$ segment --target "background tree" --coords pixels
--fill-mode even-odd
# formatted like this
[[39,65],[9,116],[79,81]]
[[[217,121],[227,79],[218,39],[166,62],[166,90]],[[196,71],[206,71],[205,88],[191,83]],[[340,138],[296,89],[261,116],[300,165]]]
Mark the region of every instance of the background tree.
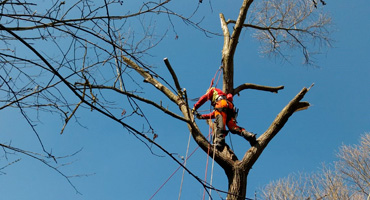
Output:
[[290,176],[286,178],[268,184],[262,191],[261,199],[326,199],[330,200],[339,199],[354,199],[352,200],[369,199],[369,194],[370,186],[368,182],[370,169],[368,168],[370,155],[368,150],[370,143],[370,134],[366,134],[361,137],[360,144],[356,145],[343,145],[337,155],[339,160],[334,163],[333,167],[323,167],[321,171],[310,175],[299,174]]
[[[293,113],[309,106],[308,102],[301,101],[310,88],[303,88],[281,111],[269,127],[258,139],[258,145],[249,149],[240,160],[230,148],[220,152],[209,149],[210,144],[198,126],[189,110],[193,106],[188,103],[187,91],[183,89],[177,75],[167,60],[166,65],[172,77],[165,78],[153,68],[153,64],[146,62],[147,57],[158,43],[164,39],[166,32],[154,33],[155,23],[146,18],[154,19],[157,14],[163,14],[170,25],[174,25],[171,19],[178,18],[207,34],[214,34],[192,18],[171,10],[168,5],[172,1],[149,1],[136,8],[128,6],[122,1],[106,1],[98,3],[82,0],[73,3],[62,1],[57,1],[42,5],[32,2],[22,3],[10,0],[1,2],[2,9],[0,25],[3,48],[1,53],[2,65],[2,109],[14,108],[19,111],[40,143],[41,154],[19,149],[10,144],[2,144],[3,148],[22,153],[40,160],[61,173],[56,167],[45,160],[50,159],[57,162],[58,158],[45,147],[37,126],[46,113],[59,116],[64,123],[60,130],[62,134],[72,119],[79,123],[79,112],[94,111],[116,122],[150,147],[154,145],[181,165],[175,157],[155,141],[157,134],[154,130],[146,113],[142,107],[148,105],[169,116],[185,123],[197,144],[207,153],[214,156],[214,160],[224,169],[229,181],[228,199],[245,199],[248,173],[268,144],[281,129]],[[297,47],[302,49],[306,64],[312,62],[308,48],[314,40],[324,45],[329,42],[328,36],[329,32],[326,28],[330,22],[330,18],[315,13],[320,12],[316,2],[306,0],[296,1],[256,1],[253,8],[254,1],[243,0],[239,14],[236,19],[225,20],[224,14],[220,14],[221,26],[224,42],[222,53],[223,90],[228,93],[237,94],[246,89],[255,89],[277,93],[284,86],[272,87],[247,83],[234,87],[234,58],[242,29],[257,30],[256,37],[266,44],[264,52],[281,54],[284,59],[289,59],[282,53],[286,48]],[[140,119],[145,126],[135,127],[131,123]],[[159,92],[157,97],[147,96],[141,92],[150,92]],[[176,104],[180,111],[164,106],[171,103]],[[193,174],[205,188],[210,187]],[[126,10],[114,9],[115,6],[121,6]],[[141,84],[141,79],[153,87]],[[247,14],[251,16],[247,22]],[[176,33],[175,25],[172,30]]]

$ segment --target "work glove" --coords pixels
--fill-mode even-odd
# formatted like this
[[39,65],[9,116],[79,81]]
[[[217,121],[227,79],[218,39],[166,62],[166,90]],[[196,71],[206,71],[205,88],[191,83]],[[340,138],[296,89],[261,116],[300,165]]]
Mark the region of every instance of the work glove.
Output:
[[195,108],[192,108],[191,113],[192,111],[192,114],[196,116],[197,119],[203,119],[201,115],[197,112]]

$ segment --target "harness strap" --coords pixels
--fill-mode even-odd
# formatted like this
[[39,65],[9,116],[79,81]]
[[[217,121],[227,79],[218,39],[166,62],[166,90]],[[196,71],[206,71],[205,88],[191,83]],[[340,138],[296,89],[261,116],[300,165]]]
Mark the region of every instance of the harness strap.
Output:
[[227,99],[226,96],[222,95],[221,95],[217,97],[216,102],[220,101],[221,100],[226,100]]
[[[232,103],[233,107],[234,108],[230,108],[230,103],[232,102],[230,102],[227,100],[226,99],[227,103],[227,107],[217,108],[215,107],[214,109],[220,112],[222,112],[226,113],[227,117],[226,122],[229,122],[233,117],[236,120],[238,110],[237,112],[237,110]],[[223,96],[223,97],[227,98],[224,96]],[[220,97],[222,97],[221,95]]]

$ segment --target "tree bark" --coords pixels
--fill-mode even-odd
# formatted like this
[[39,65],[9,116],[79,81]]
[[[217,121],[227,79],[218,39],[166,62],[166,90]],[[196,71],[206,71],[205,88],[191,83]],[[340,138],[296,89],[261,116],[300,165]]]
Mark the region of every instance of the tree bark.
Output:
[[[175,73],[167,60],[165,60],[167,66],[174,80],[178,94],[174,93],[154,77],[148,72],[127,57],[122,56],[123,61],[135,70],[144,78],[145,82],[152,84],[157,89],[167,96],[168,99],[178,105],[183,115],[183,121],[186,121],[190,132],[196,142],[205,153],[209,151],[209,155],[214,155],[213,159],[223,168],[228,178],[228,189],[227,200],[245,200],[247,189],[247,177],[250,170],[268,144],[281,129],[285,124],[293,113],[297,111],[308,107],[310,103],[301,101],[309,89],[304,88],[285,106],[272,123],[270,127],[257,139],[257,144],[251,147],[245,154],[240,161],[231,149],[227,147],[220,151],[210,147],[210,143],[206,139],[197,125],[192,114],[186,98],[186,91],[182,92]],[[233,59],[238,39],[240,33],[235,33],[236,31],[240,32],[240,29],[235,29],[231,37],[225,20],[222,14],[220,14],[221,21],[221,25],[224,35],[224,45],[222,53],[223,65],[223,87],[224,92],[230,93],[234,94],[246,89],[255,89],[277,93],[280,90],[284,88],[283,86],[273,87],[264,86],[246,83],[234,88],[233,83],[233,72],[234,70]],[[246,12],[252,0],[244,0],[243,7]],[[238,21],[245,19],[244,11]],[[236,24],[242,24],[241,22]]]
[[227,200],[245,200],[246,194],[247,179],[248,171],[245,171],[241,165],[240,166],[240,162],[237,162],[234,166],[234,168],[226,173],[228,178],[228,191]]
[[229,30],[227,26],[227,23],[222,13],[220,14],[221,26],[223,31],[224,39],[224,43],[222,51],[222,57],[223,71],[224,69],[223,76],[223,91],[227,93],[233,93],[234,87],[234,57],[237,46],[239,42],[239,37],[241,33],[246,16],[250,6],[254,0],[244,0],[240,9],[240,11],[231,35]]

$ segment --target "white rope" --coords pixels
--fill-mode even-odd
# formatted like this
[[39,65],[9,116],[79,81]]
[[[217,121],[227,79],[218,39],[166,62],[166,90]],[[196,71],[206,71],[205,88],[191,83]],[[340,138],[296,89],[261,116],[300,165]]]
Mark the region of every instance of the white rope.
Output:
[[215,153],[216,147],[215,149],[216,145],[214,145],[213,154],[212,166],[211,171],[210,186],[210,188],[211,186],[210,190],[209,194],[210,192],[209,199],[210,200],[212,199],[211,193],[212,195],[212,189],[211,188],[212,188],[213,176],[214,162]]
[[190,144],[191,136],[191,132],[189,132],[189,137],[187,147],[185,159],[184,163],[184,167],[183,171],[182,176],[180,187],[179,195],[178,200],[180,200],[181,196],[182,189],[184,177],[185,169],[187,161],[188,153]]

